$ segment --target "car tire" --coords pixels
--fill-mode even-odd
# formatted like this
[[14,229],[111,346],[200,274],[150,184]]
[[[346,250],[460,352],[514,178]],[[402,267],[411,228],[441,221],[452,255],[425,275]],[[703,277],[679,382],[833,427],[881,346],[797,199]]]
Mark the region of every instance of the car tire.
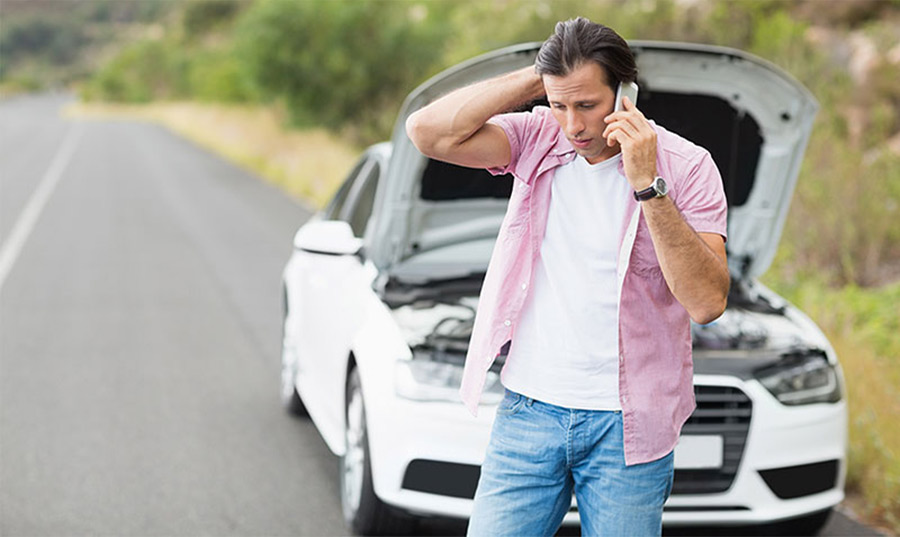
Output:
[[342,510],[346,524],[356,535],[400,535],[409,533],[414,525],[411,517],[392,508],[381,501],[374,492],[365,410],[358,369],[353,368],[348,377],[346,395],[345,434],[346,450],[340,461],[340,486]]

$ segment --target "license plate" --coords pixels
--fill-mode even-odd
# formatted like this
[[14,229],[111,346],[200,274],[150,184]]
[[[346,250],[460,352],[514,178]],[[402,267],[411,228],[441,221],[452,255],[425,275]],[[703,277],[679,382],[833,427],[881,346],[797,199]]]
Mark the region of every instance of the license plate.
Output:
[[717,469],[723,466],[723,452],[724,442],[722,436],[712,435],[683,435],[676,446],[674,465],[676,469]]

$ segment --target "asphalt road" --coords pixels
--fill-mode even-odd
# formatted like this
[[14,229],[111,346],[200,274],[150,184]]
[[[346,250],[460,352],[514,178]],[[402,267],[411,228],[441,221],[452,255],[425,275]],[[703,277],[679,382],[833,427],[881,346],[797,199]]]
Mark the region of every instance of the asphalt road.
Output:
[[[272,187],[158,126],[129,122],[69,122],[58,118],[65,96],[18,97],[0,103],[0,519],[0,535],[346,535],[339,508],[337,462],[309,421],[290,418],[279,407],[280,272],[290,253],[292,234],[311,213]],[[829,525],[826,535],[878,535],[837,513]],[[465,530],[460,521],[434,521],[418,527],[422,534],[455,534]]]

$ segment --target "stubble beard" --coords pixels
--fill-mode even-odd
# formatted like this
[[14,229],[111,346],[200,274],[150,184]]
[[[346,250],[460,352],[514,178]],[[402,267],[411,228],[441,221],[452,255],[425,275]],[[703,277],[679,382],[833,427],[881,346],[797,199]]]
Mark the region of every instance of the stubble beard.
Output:
[[595,164],[608,159],[614,156],[620,152],[620,148],[617,143],[613,147],[609,147],[605,138],[600,137],[599,139],[595,139],[593,144],[589,147],[583,149],[573,146],[576,152],[576,154],[589,161],[593,159],[597,160],[591,164]]

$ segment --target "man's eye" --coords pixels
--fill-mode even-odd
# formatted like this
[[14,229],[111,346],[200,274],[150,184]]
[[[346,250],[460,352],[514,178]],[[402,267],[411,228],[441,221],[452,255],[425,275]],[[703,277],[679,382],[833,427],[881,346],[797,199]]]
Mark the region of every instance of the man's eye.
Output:
[[592,104],[585,104],[580,106],[583,109],[591,109],[596,105]]

